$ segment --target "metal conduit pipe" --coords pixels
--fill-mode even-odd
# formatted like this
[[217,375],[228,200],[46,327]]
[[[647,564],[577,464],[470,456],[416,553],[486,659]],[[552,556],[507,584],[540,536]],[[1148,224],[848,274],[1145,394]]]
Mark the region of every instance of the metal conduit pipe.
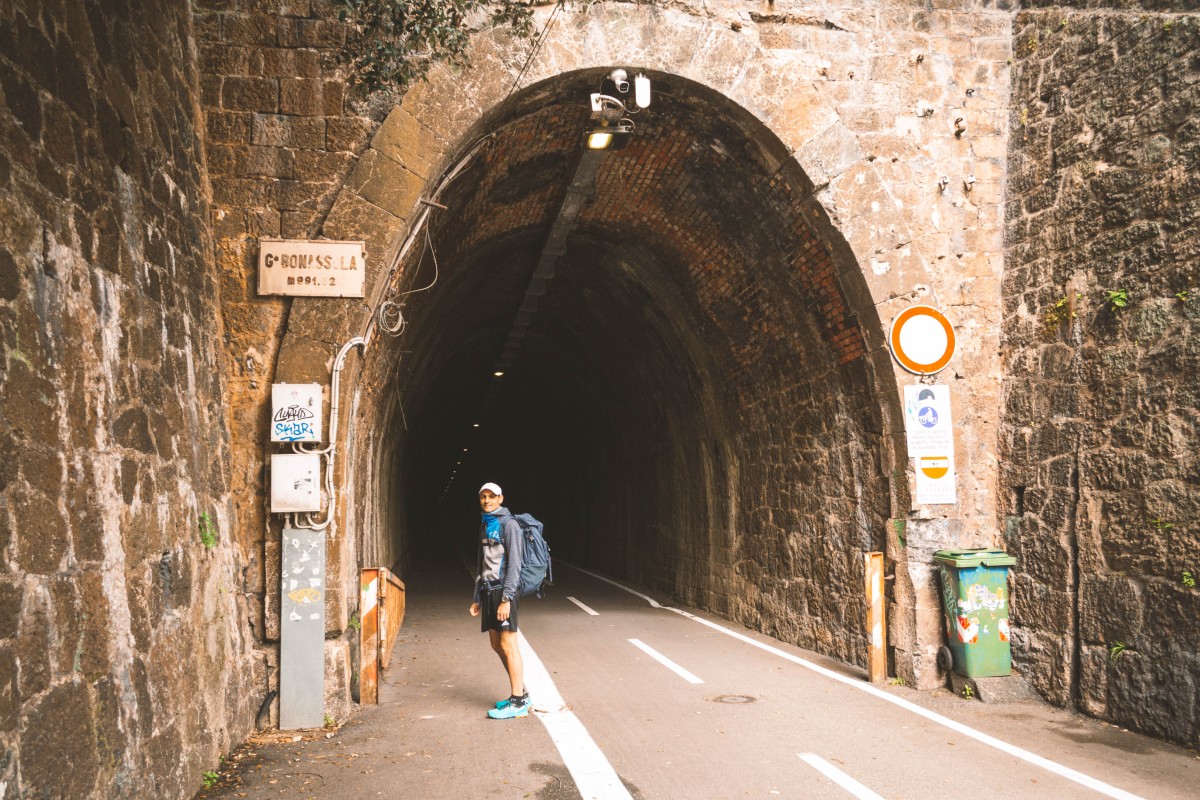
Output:
[[365,347],[366,341],[364,337],[358,336],[349,340],[341,347],[333,365],[331,381],[331,393],[329,439],[328,445],[321,449],[307,449],[301,443],[294,446],[296,452],[326,455],[326,470],[325,481],[329,504],[323,522],[315,522],[312,513],[306,514],[307,524],[297,524],[296,527],[317,530],[324,530],[330,525],[334,516],[336,501],[336,494],[334,486],[334,473],[340,401],[340,375],[347,354],[353,347]]

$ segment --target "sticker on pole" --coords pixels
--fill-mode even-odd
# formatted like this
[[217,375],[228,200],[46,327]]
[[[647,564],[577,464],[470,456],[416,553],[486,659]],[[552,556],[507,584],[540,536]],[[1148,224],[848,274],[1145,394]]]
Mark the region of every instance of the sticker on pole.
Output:
[[913,306],[900,313],[893,322],[889,336],[889,342],[894,358],[906,371],[923,375],[936,373],[948,364],[955,351],[955,332],[946,317],[939,310],[926,306]]

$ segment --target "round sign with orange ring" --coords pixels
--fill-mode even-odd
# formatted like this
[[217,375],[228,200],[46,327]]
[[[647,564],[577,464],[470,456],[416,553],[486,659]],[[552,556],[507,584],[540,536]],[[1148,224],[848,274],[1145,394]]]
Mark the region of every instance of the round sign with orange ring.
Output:
[[955,351],[955,331],[947,319],[939,310],[926,306],[913,306],[900,313],[893,322],[889,336],[889,342],[894,358],[907,371],[917,374],[933,374],[944,368],[950,361]]

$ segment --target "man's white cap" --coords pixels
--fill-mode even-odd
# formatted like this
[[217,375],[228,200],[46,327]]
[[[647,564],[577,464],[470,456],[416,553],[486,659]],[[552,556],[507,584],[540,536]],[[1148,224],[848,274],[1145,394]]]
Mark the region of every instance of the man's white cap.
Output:
[[479,490],[478,494],[482,494],[484,491],[488,491],[497,496],[502,496],[503,494],[500,486],[495,483],[489,482],[483,485]]

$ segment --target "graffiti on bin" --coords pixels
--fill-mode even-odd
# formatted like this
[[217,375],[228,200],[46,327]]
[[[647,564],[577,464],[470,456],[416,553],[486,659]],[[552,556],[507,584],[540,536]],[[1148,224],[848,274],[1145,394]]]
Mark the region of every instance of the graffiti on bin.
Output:
[[1010,629],[1007,614],[1006,588],[1002,586],[993,589],[984,583],[973,583],[967,589],[965,598],[957,598],[952,577],[946,567],[938,565],[942,586],[942,598],[946,616],[947,636],[955,636],[963,644],[976,644],[981,631],[984,635],[991,633],[987,624],[981,626],[978,614],[983,611],[985,617],[996,619],[997,631],[1000,641],[1009,642]]

